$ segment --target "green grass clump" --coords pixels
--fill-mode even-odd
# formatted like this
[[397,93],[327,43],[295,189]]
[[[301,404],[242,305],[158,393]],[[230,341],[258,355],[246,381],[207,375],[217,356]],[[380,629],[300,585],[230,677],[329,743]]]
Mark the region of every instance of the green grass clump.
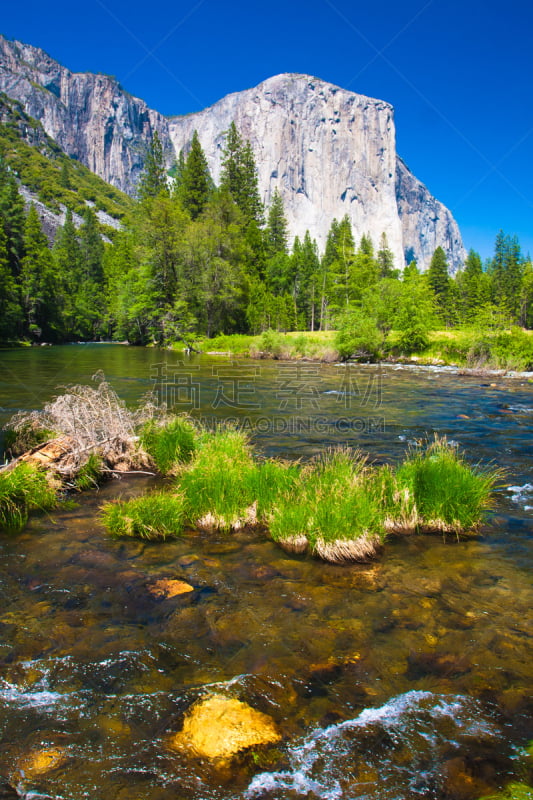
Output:
[[0,472],[0,526],[12,530],[19,530],[26,524],[30,510],[49,510],[57,505],[56,493],[49,483],[45,474],[32,465],[25,463],[21,463],[12,469]]
[[255,500],[251,484],[251,476],[256,468],[252,458],[251,450],[247,437],[241,432],[227,427],[206,435],[203,443],[190,467],[183,471],[179,480],[179,486],[184,495],[188,522],[206,530],[217,529],[227,531],[255,521],[255,511],[250,508]]
[[153,460],[159,471],[163,474],[169,474],[180,464],[189,462],[196,450],[198,442],[198,433],[194,424],[188,417],[178,416],[162,425],[152,420],[145,425],[141,434],[141,445]]
[[256,504],[258,521],[267,522],[273,509],[280,497],[289,492],[296,486],[299,479],[300,471],[299,465],[294,463],[288,463],[274,459],[270,459],[256,464],[254,469],[247,473],[247,481],[250,494]]
[[227,335],[222,334],[210,339],[201,339],[198,344],[199,349],[203,352],[220,352],[247,355],[250,347],[254,341],[255,337],[251,335],[239,334],[233,334]]
[[397,470],[388,466],[370,467],[360,452],[340,448],[327,453],[306,467],[274,460],[255,461],[247,435],[233,428],[220,428],[214,432],[195,428],[190,422],[182,418],[172,424],[185,425],[189,447],[186,453],[191,462],[181,465],[175,494],[153,494],[124,503],[108,503],[103,510],[104,524],[113,535],[155,539],[178,534],[185,525],[208,531],[229,531],[259,525],[268,527],[271,538],[289,552],[302,553],[308,551],[326,561],[336,563],[365,560],[376,555],[389,533],[412,533],[416,531],[439,531],[459,533],[476,527],[488,507],[495,482],[502,475],[498,470],[471,468],[445,439],[437,438],[423,449],[411,452]]
[[183,497],[178,494],[171,494],[167,492],[156,492],[126,501],[117,501],[106,503],[102,508],[102,522],[110,534],[115,537],[134,537],[146,540],[162,540],[179,535],[183,530],[185,517]]
[[481,469],[469,466],[460,455],[445,439],[436,437],[434,441],[420,451],[412,451],[404,462],[396,471],[396,479],[399,493],[407,491],[415,504],[418,517],[417,528],[438,531],[459,533],[477,528],[485,511],[489,506],[492,492],[496,480],[502,476],[498,469]]
[[103,468],[102,459],[97,453],[91,453],[87,461],[79,470],[75,478],[74,483],[75,487],[80,491],[85,491],[90,489],[97,488],[102,481],[103,475]]
[[376,473],[369,470],[360,454],[341,449],[327,454],[312,467],[303,471],[293,490],[285,493],[278,503],[270,521],[271,537],[286,549],[293,552],[304,552],[308,545],[312,552],[327,561],[338,562],[365,559],[375,554],[384,537],[383,524],[384,512],[380,502],[381,498],[380,486],[376,481]]

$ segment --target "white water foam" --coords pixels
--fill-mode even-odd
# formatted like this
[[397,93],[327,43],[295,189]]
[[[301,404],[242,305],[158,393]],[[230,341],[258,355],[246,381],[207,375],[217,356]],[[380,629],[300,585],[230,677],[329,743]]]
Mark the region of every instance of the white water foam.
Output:
[[511,500],[518,505],[519,505],[525,510],[533,510],[533,488],[533,484],[527,483],[521,486],[513,486],[507,487],[507,491],[511,493]]
[[62,694],[45,690],[27,691],[23,690],[19,687],[0,678],[0,699],[20,707],[29,708],[37,708],[44,711],[53,711],[55,707],[63,698]]
[[[378,800],[381,793],[391,797],[390,791],[394,785],[400,799],[405,794],[425,796],[432,781],[438,780],[439,768],[438,749],[455,745],[457,736],[492,737],[497,734],[495,727],[483,717],[475,702],[466,697],[434,695],[430,692],[412,691],[393,698],[381,707],[364,709],[356,718],[312,732],[299,744],[290,748],[288,753],[290,768],[284,771],[258,774],[251,782],[244,796],[249,799],[261,797],[264,793],[275,792],[277,798],[285,797],[284,791],[290,792],[290,797],[300,796],[304,799],[310,793],[325,800],[347,800],[354,796],[359,799]],[[366,764],[372,763],[381,778],[373,786],[361,785],[356,794],[347,794],[346,786],[355,778],[350,773],[359,758],[363,758]],[[413,761],[406,765],[395,764],[380,752],[384,733],[393,746],[408,747]]]
[[528,405],[520,404],[514,404],[508,406],[509,410],[510,410],[516,413],[523,414],[533,414],[533,407]]

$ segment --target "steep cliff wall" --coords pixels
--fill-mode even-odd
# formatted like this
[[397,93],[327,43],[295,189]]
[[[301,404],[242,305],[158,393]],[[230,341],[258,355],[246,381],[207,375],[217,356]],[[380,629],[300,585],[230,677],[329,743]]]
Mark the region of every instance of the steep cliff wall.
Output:
[[458,226],[451,213],[446,207],[432,196],[426,186],[419,181],[408,168],[402,159],[398,157],[396,171],[396,192],[399,216],[401,223],[405,257],[408,262],[415,257],[418,264],[427,269],[434,250],[440,245],[446,253],[451,271],[455,271],[463,265],[466,254]]
[[18,42],[9,41],[0,36],[0,90],[23,104],[25,112],[40,121],[47,132],[67,154],[79,160],[106,181],[131,194],[143,167],[148,144],[156,129],[167,148],[171,149],[168,137],[168,123],[165,117],[152,110],[142,101],[127,94],[113,77],[85,73],[72,73],[48,56],[43,50]]

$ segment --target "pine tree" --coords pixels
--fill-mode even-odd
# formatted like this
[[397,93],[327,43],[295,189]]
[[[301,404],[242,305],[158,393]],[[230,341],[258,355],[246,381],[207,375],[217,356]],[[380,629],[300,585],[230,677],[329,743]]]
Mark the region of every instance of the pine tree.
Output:
[[84,274],[85,280],[93,281],[97,286],[103,286],[103,257],[104,247],[98,226],[98,222],[95,214],[91,207],[87,207],[83,214],[84,221],[80,228],[80,245],[82,260],[82,269]]
[[277,187],[273,194],[271,203],[268,214],[267,225],[265,231],[266,250],[269,257],[272,257],[278,254],[282,254],[286,255],[288,252],[288,224],[285,214],[283,201]]
[[72,189],[70,179],[70,172],[68,166],[68,162],[65,157],[62,162],[61,167],[59,179],[59,185],[63,188],[68,190]]
[[378,263],[374,256],[374,250],[373,243],[369,235],[362,235],[359,248],[351,260],[351,265],[349,271],[348,293],[349,301],[360,303],[362,299],[364,292],[377,284],[380,276]]
[[156,197],[161,193],[168,194],[167,177],[163,148],[157,131],[155,131],[146,158],[144,170],[139,181],[138,190],[138,196],[141,201]]
[[24,233],[24,255],[21,266],[21,292],[26,331],[33,340],[43,339],[48,340],[57,338],[59,325],[58,312],[56,300],[56,285],[54,277],[53,262],[47,239],[43,232],[38,214],[32,203],[27,216]]
[[484,303],[491,299],[485,295],[485,288],[486,284],[480,255],[475,251],[471,249],[468,254],[462,271],[457,274],[455,281],[459,292],[460,316],[462,322],[468,323],[472,320],[480,306]]
[[518,321],[520,313],[520,290],[522,282],[523,266],[524,262],[522,257],[520,245],[517,236],[512,236],[509,240],[505,279],[504,292],[506,304],[508,310],[514,320]]
[[259,196],[257,170],[250,142],[244,142],[234,122],[232,122],[226,134],[226,139],[222,162],[221,188],[228,191],[243,214],[246,225],[253,221],[260,227],[263,223],[263,208]]
[[21,334],[22,318],[22,311],[19,300],[18,288],[11,270],[9,259],[8,242],[1,219],[0,219],[0,342],[5,342],[16,338]]
[[198,137],[196,129],[191,140],[191,147],[183,166],[178,169],[182,173],[178,179],[176,192],[178,199],[194,220],[201,214],[207,204],[212,191],[213,185],[206,158]]
[[514,320],[518,319],[520,313],[519,308],[520,303],[519,298],[523,269],[523,259],[521,254],[520,245],[516,236],[512,237],[504,234],[501,229],[496,236],[494,256],[490,265],[490,272],[492,283],[492,298],[494,303],[509,313]]
[[7,240],[6,244],[10,269],[14,276],[19,276],[23,251],[23,241],[25,221],[26,217],[24,207],[24,201],[18,189],[16,179],[4,160],[0,156],[0,220],[3,224],[5,236]]
[[264,225],[264,209],[259,195],[257,167],[250,142],[246,141],[244,145],[242,156],[243,190],[243,194],[240,206],[248,223],[253,222],[260,226]]
[[438,246],[435,250],[431,260],[427,275],[429,286],[434,294],[439,312],[442,319],[447,320],[450,285],[450,279],[448,273],[448,266],[445,253],[442,247]]
[[529,258],[525,263],[523,269],[521,290],[520,291],[520,324],[524,327],[531,329],[533,326],[533,266]]
[[68,208],[63,226],[58,230],[52,252],[56,270],[58,289],[58,299],[64,326],[63,334],[68,338],[76,338],[79,334],[77,320],[77,298],[82,286],[84,275],[82,267],[82,254],[73,220],[72,212]]
[[312,240],[309,231],[307,230],[302,243],[296,236],[291,257],[291,271],[294,277],[294,292],[298,321],[298,329],[307,329],[314,330],[317,312],[318,285],[320,266],[320,260],[316,241]]
[[394,268],[394,256],[392,252],[389,248],[386,234],[383,232],[381,236],[380,245],[380,249],[378,250],[376,258],[379,271],[379,278],[390,278],[397,277],[397,272]]

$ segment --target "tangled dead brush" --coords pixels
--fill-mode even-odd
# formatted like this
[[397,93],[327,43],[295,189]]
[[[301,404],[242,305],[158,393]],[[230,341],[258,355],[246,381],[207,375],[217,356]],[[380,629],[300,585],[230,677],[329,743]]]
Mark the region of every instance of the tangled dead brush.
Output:
[[18,434],[25,435],[29,429],[38,435],[45,431],[60,439],[62,446],[50,466],[66,481],[72,480],[87,463],[93,454],[100,458],[103,471],[122,472],[147,468],[152,464],[140,445],[136,430],[139,425],[160,415],[161,411],[150,396],[146,397],[141,407],[135,412],[130,411],[105,379],[103,372],[98,372],[93,377],[97,387],[78,385],[68,387],[65,393],[58,396],[40,411],[20,412],[14,416],[6,427]]

